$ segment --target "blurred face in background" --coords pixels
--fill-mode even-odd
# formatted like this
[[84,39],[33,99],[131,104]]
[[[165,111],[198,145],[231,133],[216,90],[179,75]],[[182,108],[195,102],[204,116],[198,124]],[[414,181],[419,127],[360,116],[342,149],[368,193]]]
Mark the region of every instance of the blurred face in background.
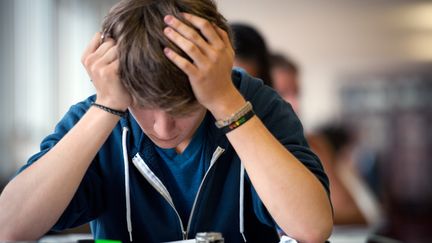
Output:
[[299,110],[299,93],[298,80],[297,73],[287,69],[279,67],[273,67],[271,73],[273,81],[273,86],[274,88],[284,100],[291,104],[295,112],[298,114]]
[[239,57],[235,57],[234,62],[234,66],[240,67],[244,69],[247,73],[254,77],[259,77],[259,69],[254,61],[240,58]]

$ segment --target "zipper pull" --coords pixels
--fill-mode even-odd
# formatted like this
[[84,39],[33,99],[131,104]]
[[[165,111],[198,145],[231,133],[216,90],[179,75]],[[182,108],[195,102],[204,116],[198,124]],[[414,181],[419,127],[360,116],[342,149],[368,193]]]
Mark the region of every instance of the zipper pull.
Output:
[[187,231],[183,231],[182,234],[183,232],[183,240],[187,240],[188,236],[188,235]]

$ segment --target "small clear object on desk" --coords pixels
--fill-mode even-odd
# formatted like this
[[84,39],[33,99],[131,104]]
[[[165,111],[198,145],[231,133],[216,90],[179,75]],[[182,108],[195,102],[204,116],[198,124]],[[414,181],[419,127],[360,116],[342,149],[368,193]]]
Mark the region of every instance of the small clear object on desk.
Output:
[[195,238],[196,242],[197,243],[224,243],[224,240],[221,233],[215,232],[200,232],[198,233],[197,233]]

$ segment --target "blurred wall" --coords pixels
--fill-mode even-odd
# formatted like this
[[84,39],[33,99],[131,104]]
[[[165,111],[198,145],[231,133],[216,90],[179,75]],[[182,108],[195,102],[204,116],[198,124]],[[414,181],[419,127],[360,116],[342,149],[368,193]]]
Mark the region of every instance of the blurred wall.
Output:
[[13,165],[11,162],[11,154],[7,152],[10,148],[7,139],[7,133],[11,128],[13,123],[11,118],[13,115],[13,107],[14,103],[12,99],[13,97],[10,93],[13,88],[13,77],[11,72],[8,71],[12,68],[13,56],[11,53],[13,49],[12,47],[7,48],[6,43],[12,43],[12,36],[5,33],[12,33],[13,29],[13,22],[9,20],[14,16],[10,11],[12,5],[12,1],[8,2],[0,2],[0,52],[4,58],[1,59],[0,66],[0,118],[0,187],[5,178],[12,169]]
[[391,1],[355,0],[298,1],[294,0],[217,0],[221,11],[230,21],[243,22],[253,24],[266,38],[270,49],[282,52],[290,56],[300,64],[302,75],[302,82],[301,118],[307,130],[329,120],[338,119],[340,114],[340,101],[338,97],[339,81],[346,74],[376,71],[384,69],[392,69],[402,66],[425,62],[432,61],[432,1],[411,1],[395,0]]
[[1,116],[0,135],[0,182],[6,179],[36,151],[42,138],[53,130],[55,124],[71,105],[85,98],[93,93],[93,88],[80,61],[81,54],[88,42],[99,28],[100,23],[108,10],[117,1],[99,0],[71,0],[1,0],[0,5],[0,30],[1,36],[0,49],[2,54],[0,61],[0,112]]

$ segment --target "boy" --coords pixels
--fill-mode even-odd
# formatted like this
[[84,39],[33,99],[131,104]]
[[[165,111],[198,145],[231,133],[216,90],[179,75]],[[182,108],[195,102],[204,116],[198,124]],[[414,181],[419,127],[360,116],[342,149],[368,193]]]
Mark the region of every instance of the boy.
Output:
[[193,238],[197,232],[220,231],[227,242],[277,242],[276,224],[292,237],[302,242],[322,242],[329,236],[332,226],[332,212],[328,196],[328,182],[319,160],[309,149],[303,137],[301,125],[290,107],[275,92],[244,72],[232,69],[234,55],[227,25],[212,0],[172,0],[166,1],[129,0],[118,3],[110,12],[103,25],[103,33],[97,33],[83,54],[82,61],[96,89],[96,95],[73,106],[56,127],[55,132],[44,139],[39,153],[30,158],[27,164],[5,189],[0,199],[0,240],[36,239],[50,229],[61,230],[91,221],[94,238],[118,239],[124,242],[162,242]]

